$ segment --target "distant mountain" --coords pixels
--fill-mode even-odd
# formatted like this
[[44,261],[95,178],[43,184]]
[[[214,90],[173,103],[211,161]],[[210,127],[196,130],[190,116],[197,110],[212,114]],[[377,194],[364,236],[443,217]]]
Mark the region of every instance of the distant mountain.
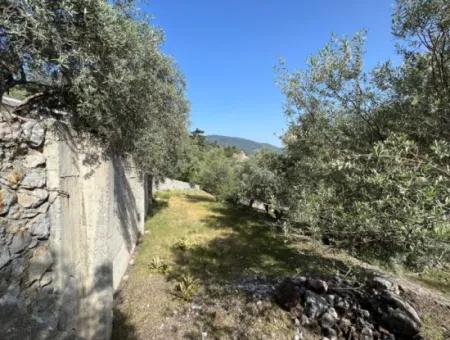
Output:
[[209,142],[216,143],[222,146],[234,146],[244,151],[248,155],[252,154],[256,152],[261,149],[266,149],[278,152],[282,149],[267,143],[261,143],[246,139],[242,138],[225,136],[217,135],[209,135],[205,137]]

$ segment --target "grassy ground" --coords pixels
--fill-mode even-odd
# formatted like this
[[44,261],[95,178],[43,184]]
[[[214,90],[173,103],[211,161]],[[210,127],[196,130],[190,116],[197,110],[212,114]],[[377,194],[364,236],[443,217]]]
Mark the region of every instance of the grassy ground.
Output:
[[[113,339],[294,339],[294,327],[289,315],[278,308],[264,292],[264,287],[274,284],[276,279],[297,273],[328,275],[338,272],[353,280],[362,280],[376,269],[357,260],[340,251],[324,247],[308,239],[288,241],[266,215],[244,208],[232,208],[215,201],[213,197],[204,193],[168,193],[161,193],[146,226],[146,234],[126,279],[116,297]],[[431,302],[424,304],[422,298],[414,300],[416,307],[425,314],[426,325],[424,334],[428,338],[443,338],[441,324],[450,321],[448,317],[434,317],[443,312]],[[448,273],[427,276],[428,284],[448,293],[448,288],[445,284]],[[313,333],[304,334],[306,339],[318,338]],[[424,280],[417,276],[415,280]]]

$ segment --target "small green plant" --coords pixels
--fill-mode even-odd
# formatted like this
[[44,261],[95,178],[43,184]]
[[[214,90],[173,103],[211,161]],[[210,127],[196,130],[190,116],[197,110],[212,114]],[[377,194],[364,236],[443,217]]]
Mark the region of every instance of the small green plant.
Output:
[[154,272],[157,272],[165,274],[168,270],[169,269],[168,265],[163,262],[159,256],[153,258],[149,265],[150,270]]
[[174,245],[174,248],[180,250],[185,251],[189,250],[198,244],[198,242],[197,241],[184,238],[180,238]]
[[199,284],[199,280],[195,279],[192,275],[188,274],[183,274],[175,286],[175,291],[176,291],[175,295],[187,301],[191,301],[192,299],[198,291],[200,287]]

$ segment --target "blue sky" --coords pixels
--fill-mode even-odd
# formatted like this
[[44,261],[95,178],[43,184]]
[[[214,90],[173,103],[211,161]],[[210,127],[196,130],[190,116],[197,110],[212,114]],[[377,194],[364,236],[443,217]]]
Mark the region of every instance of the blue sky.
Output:
[[280,58],[284,58],[291,69],[304,68],[306,60],[328,41],[332,33],[340,35],[350,35],[363,28],[368,30],[366,50],[366,67],[369,68],[395,55],[394,40],[390,31],[393,0],[151,0],[141,8],[154,17],[154,24],[163,28],[166,34],[166,41],[163,47],[164,51],[173,57],[187,80],[188,97],[191,104],[191,128],[201,128],[208,134],[218,134],[248,138],[257,141],[280,145],[279,137],[288,124],[282,112],[284,99],[274,81],[276,76],[273,70]]

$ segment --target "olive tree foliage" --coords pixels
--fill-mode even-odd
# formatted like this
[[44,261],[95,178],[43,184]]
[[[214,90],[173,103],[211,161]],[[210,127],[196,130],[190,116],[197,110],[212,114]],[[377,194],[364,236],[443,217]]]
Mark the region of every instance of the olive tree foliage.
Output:
[[158,175],[172,162],[186,129],[188,105],[185,98],[185,83],[171,59],[164,55],[160,49],[164,34],[146,19],[137,15],[132,1],[80,0],[0,0],[0,98],[17,88],[26,94],[23,103],[14,110],[15,115],[35,117],[50,117],[70,123],[77,130],[87,132],[108,149],[116,153],[133,155],[137,163],[145,172]]
[[238,195],[242,201],[248,202],[251,207],[255,201],[264,204],[267,212],[272,209],[276,217],[280,218],[283,210],[286,206],[286,186],[284,182],[285,176],[285,162],[283,154],[264,149],[262,149],[238,165],[237,178],[238,176]]
[[394,14],[393,33],[399,40],[398,48],[404,62],[396,68],[389,63],[381,64],[369,73],[363,68],[364,32],[356,34],[353,38],[333,38],[318,54],[310,59],[306,70],[290,72],[282,63],[279,70],[281,87],[287,99],[286,112],[290,120],[289,128],[284,137],[286,148],[285,176],[289,210],[289,221],[294,230],[299,230],[368,258],[400,263],[419,268],[449,261],[450,245],[450,195],[449,98],[449,50],[450,8],[447,0],[398,0]]

